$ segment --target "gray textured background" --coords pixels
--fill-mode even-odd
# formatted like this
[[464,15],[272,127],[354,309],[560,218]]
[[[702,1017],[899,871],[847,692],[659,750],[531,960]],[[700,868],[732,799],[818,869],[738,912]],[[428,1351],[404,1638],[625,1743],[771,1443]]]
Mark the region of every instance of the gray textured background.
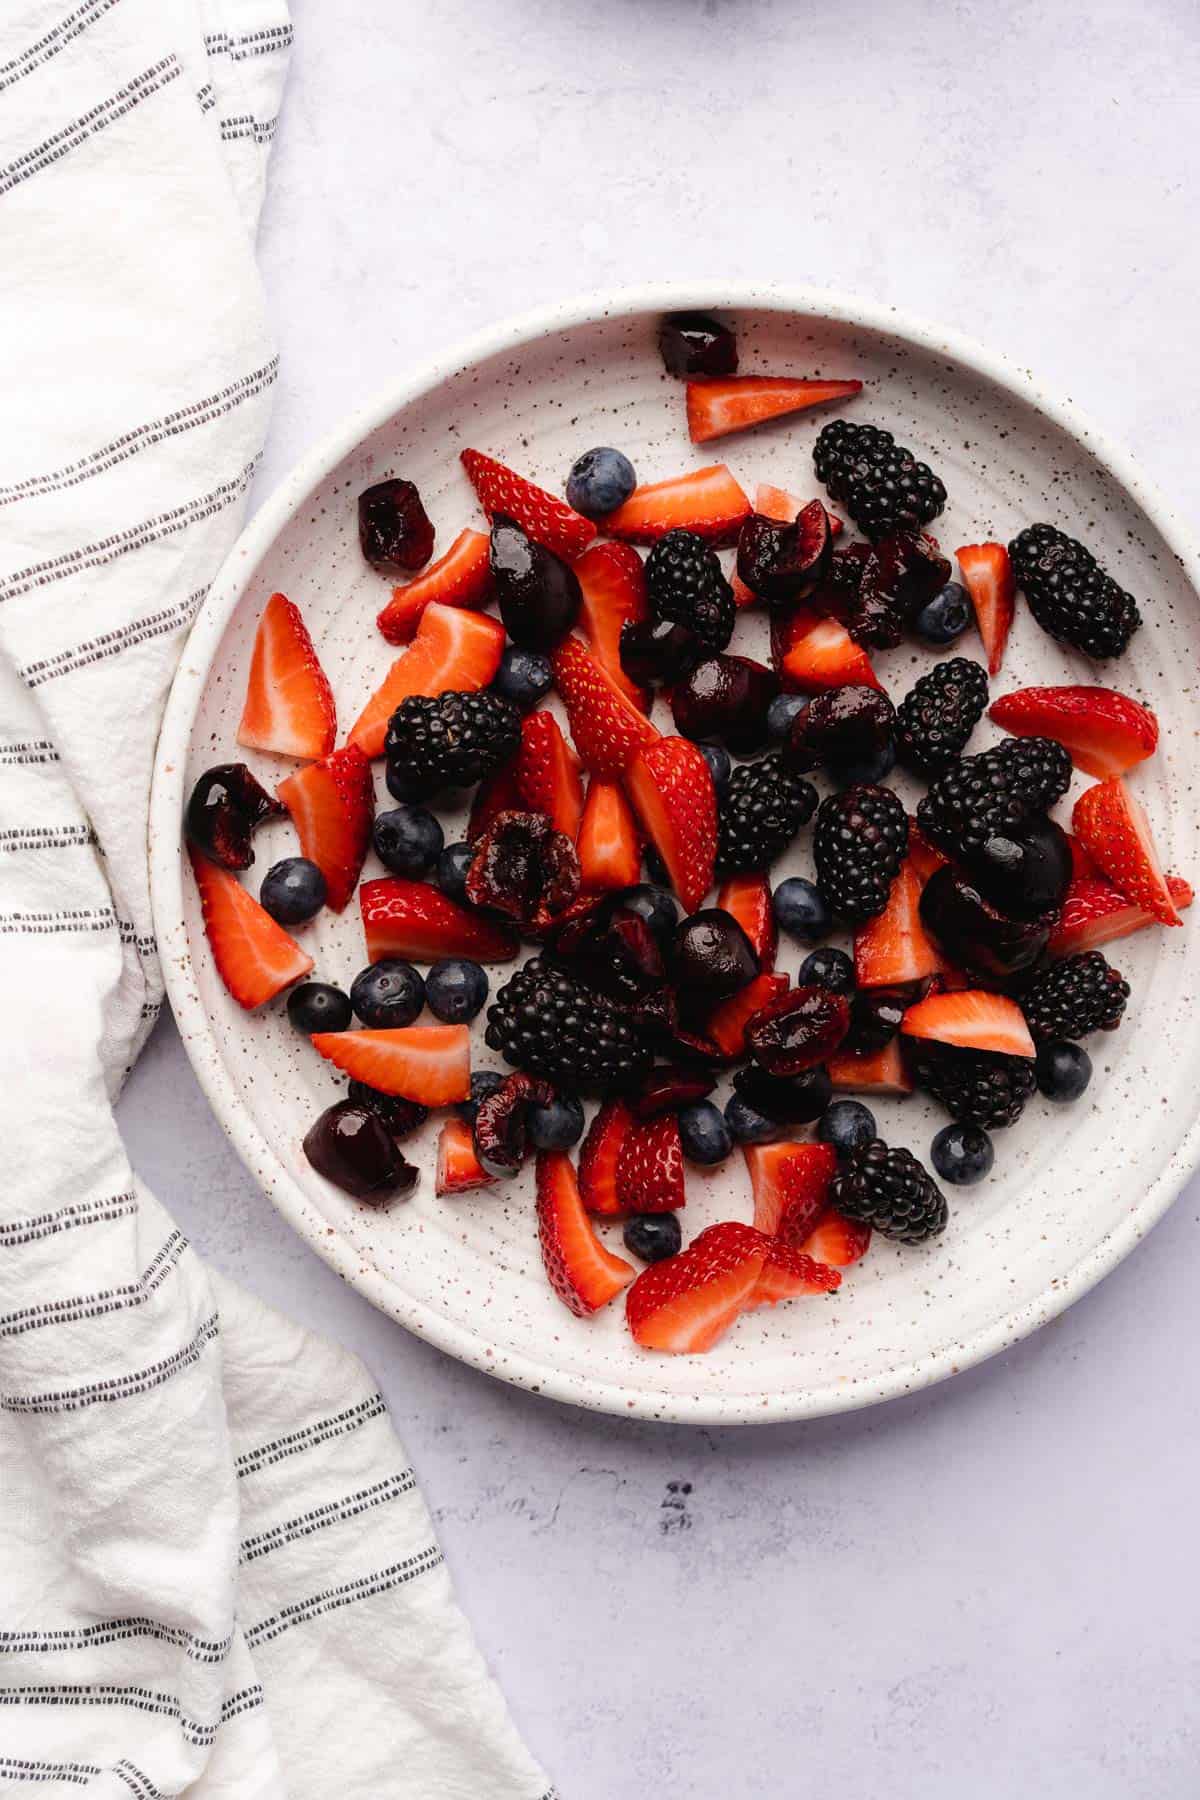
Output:
[[[612,1422],[531,1398],[454,1364],[376,1315],[295,1240],[252,1185],[207,1110],[168,1020],[131,1080],[121,1112],[136,1162],[204,1254],[283,1309],[360,1350],[382,1384],[423,1481],[466,1607],[527,1736],[569,1800],[627,1800],[662,1789],[683,1800],[836,1793],[840,1799],[1179,1800],[1196,1792],[1200,1642],[1195,1583],[1200,1257],[1197,1186],[1114,1277],[1020,1350],[913,1400],[817,1425],[713,1432]],[[1026,362],[1130,446],[1180,510],[1195,517],[1200,19],[1192,0],[979,5],[893,0],[360,0],[354,5],[295,0],[296,45],[262,236],[263,267],[284,366],[259,497],[344,413],[415,359],[500,316],[591,285],[732,273],[855,290],[963,329]]]

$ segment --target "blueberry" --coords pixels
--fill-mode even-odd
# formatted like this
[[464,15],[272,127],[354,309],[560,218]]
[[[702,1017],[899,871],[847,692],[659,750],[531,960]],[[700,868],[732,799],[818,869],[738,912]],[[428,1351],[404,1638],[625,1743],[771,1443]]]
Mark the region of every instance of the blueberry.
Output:
[[480,1070],[472,1073],[470,1079],[470,1099],[457,1105],[456,1110],[464,1119],[473,1124],[476,1111],[483,1100],[500,1088],[506,1077],[496,1070]]
[[714,789],[718,795],[724,792],[729,782],[732,770],[732,760],[729,753],[724,746],[702,743],[697,746],[709,767],[713,782]]
[[774,889],[773,906],[776,920],[780,928],[791,936],[809,942],[817,942],[833,929],[832,915],[824,897],[813,883],[798,877],[788,877]]
[[531,710],[546,694],[553,684],[553,672],[547,657],[535,651],[516,645],[509,645],[503,653],[493,684],[495,690],[523,711]]
[[880,748],[862,755],[843,759],[831,759],[827,764],[827,772],[835,786],[844,787],[859,783],[875,784],[883,781],[893,770],[896,760],[896,752],[893,739],[888,738]]
[[419,776],[409,773],[399,764],[388,760],[385,771],[385,782],[391,796],[400,803],[408,803],[429,797],[427,786]]
[[973,619],[973,610],[968,592],[960,584],[951,582],[915,615],[913,624],[916,635],[929,644],[940,647],[955,641],[967,628]]
[[822,947],[808,954],[800,966],[797,978],[798,985],[815,985],[837,994],[848,996],[853,993],[855,985],[855,970],[852,958],[844,951],[830,947]]
[[832,1145],[840,1152],[850,1151],[868,1143],[876,1137],[876,1121],[870,1110],[860,1103],[852,1100],[836,1100],[827,1107],[818,1124],[817,1133],[820,1140]]
[[677,1115],[683,1153],[691,1162],[703,1166],[717,1165],[727,1158],[733,1148],[730,1128],[719,1109],[711,1101],[703,1100],[682,1108]]
[[352,983],[350,996],[352,1007],[365,1027],[372,1028],[395,1028],[410,1025],[422,1010],[425,997],[423,979],[412,965],[401,960],[390,959],[376,962],[360,972]]
[[957,1186],[970,1186],[983,1179],[991,1170],[994,1160],[994,1148],[988,1133],[980,1127],[956,1122],[943,1128],[934,1136],[931,1146],[931,1160],[934,1170],[944,1181]]
[[1092,1062],[1087,1052],[1080,1046],[1063,1039],[1044,1043],[1038,1048],[1035,1067],[1038,1088],[1045,1097],[1057,1103],[1066,1104],[1077,1100],[1086,1090],[1092,1076]]
[[375,852],[388,870],[397,875],[413,878],[421,877],[435,862],[443,850],[444,836],[440,823],[432,813],[418,805],[402,804],[375,817],[372,835]]
[[353,1012],[350,998],[337,986],[321,982],[305,982],[291,990],[287,1000],[287,1011],[290,1022],[297,1031],[306,1035],[322,1031],[343,1031],[350,1025]]
[[648,926],[660,948],[664,949],[673,942],[678,914],[678,906],[668,886],[641,883],[617,893],[614,897],[620,906],[633,912]]
[[430,1009],[438,1019],[446,1023],[465,1023],[476,1017],[488,997],[489,987],[488,977],[478,963],[468,959],[441,959],[431,967],[425,979],[425,999]]
[[567,1150],[578,1142],[584,1131],[584,1114],[582,1105],[578,1098],[568,1095],[558,1095],[546,1105],[530,1105],[527,1114],[527,1129],[531,1141],[538,1150]]
[[727,1102],[724,1111],[725,1122],[733,1137],[740,1142],[747,1143],[769,1142],[783,1135],[786,1128],[761,1114],[736,1092]]
[[673,1213],[634,1215],[627,1223],[623,1234],[626,1248],[641,1260],[650,1263],[659,1261],[678,1253],[682,1244],[682,1231],[678,1217]]
[[437,860],[435,873],[438,886],[447,897],[461,904],[466,900],[465,884],[467,873],[474,859],[475,849],[470,843],[460,842],[448,846],[442,851]]
[[325,903],[327,890],[325,878],[318,866],[307,858],[297,856],[283,859],[268,870],[261,883],[260,900],[263,907],[278,924],[286,926],[299,925],[313,918]]
[[614,511],[629,498],[637,484],[635,471],[629,459],[619,451],[606,446],[586,451],[573,465],[568,476],[565,490],[568,504],[587,518],[600,519]]
[[781,744],[787,740],[793,721],[808,708],[810,703],[808,697],[793,694],[781,693],[772,700],[766,713],[766,728],[769,741],[775,744]]

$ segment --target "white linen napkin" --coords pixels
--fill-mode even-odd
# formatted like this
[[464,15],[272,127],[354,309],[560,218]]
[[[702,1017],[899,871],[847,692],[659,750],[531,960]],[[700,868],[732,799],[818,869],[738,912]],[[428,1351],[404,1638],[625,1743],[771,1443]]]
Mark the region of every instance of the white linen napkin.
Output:
[[8,0],[0,17],[0,1121],[0,1792],[116,1796],[414,1796],[424,1800],[537,1800],[549,1787],[520,1742],[455,1603],[430,1521],[378,1393],[354,1358],[306,1335],[208,1271],[127,1164],[110,1106],[163,998],[148,898],[146,827],[152,758],[163,701],[189,624],[238,529],[265,431],[276,368],[251,246],[292,32],[281,0]]

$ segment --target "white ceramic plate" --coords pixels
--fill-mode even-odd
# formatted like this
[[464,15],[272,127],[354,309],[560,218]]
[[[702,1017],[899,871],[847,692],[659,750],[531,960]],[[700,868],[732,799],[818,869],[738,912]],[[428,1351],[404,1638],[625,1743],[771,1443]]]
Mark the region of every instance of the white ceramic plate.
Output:
[[[1168,868],[1197,876],[1193,672],[1200,664],[1197,555],[1125,458],[1018,370],[944,332],[829,294],[722,288],[644,290],[570,305],[496,329],[390,389],[299,466],[247,527],[195,623],[166,712],[155,781],[151,840],[156,921],[171,1001],[198,1078],[247,1166],[300,1235],[376,1305],[455,1356],[529,1389],[610,1412],[707,1423],[808,1417],[881,1400],[934,1382],[1010,1345],[1062,1310],[1120,1261],[1161,1215],[1197,1162],[1195,1067],[1200,1066],[1200,1014],[1189,994],[1190,929],[1145,932],[1114,949],[1134,996],[1121,1031],[1092,1041],[1097,1074],[1083,1103],[1058,1111],[1036,1098],[1016,1129],[996,1135],[996,1171],[983,1186],[951,1198],[951,1227],[933,1246],[908,1250],[879,1239],[832,1299],[801,1300],[744,1318],[708,1356],[678,1359],[642,1352],[628,1336],[619,1302],[594,1321],[576,1321],[551,1294],[540,1269],[529,1176],[473,1197],[438,1200],[431,1189],[435,1124],[405,1149],[425,1172],[417,1195],[380,1212],[355,1203],[312,1173],[299,1148],[308,1123],[339,1094],[339,1078],[291,1031],[281,1005],[249,1017],[224,992],[208,952],[179,839],[183,797],[205,766],[232,756],[256,619],[277,587],[301,605],[348,725],[394,655],[373,626],[389,586],[363,563],[356,540],[356,493],[392,471],[416,480],[444,547],[464,524],[481,522],[457,452],[473,444],[559,491],[573,457],[595,443],[616,443],[631,455],[644,481],[725,459],[750,492],[760,478],[811,495],[811,446],[828,410],[695,449],[687,441],[681,385],[663,374],[654,339],[658,315],[678,306],[720,310],[737,324],[743,370],[863,377],[851,416],[890,427],[943,475],[951,500],[935,528],[944,546],[999,537],[1044,518],[1083,538],[1143,604],[1146,624],[1108,679],[1154,704],[1163,725],[1162,749],[1135,777]],[[995,695],[1033,680],[1090,680],[1094,673],[1043,635],[1021,605]],[[749,1183],[738,1154],[719,1172],[689,1171],[688,1234],[719,1217],[750,1217]],[[339,919],[326,914],[304,935],[321,975],[347,984],[364,959],[356,904]],[[917,1098],[876,1107],[882,1134],[925,1155],[941,1116]],[[876,660],[897,700],[929,659],[906,645]],[[252,881],[295,843],[287,824],[260,832]],[[734,648],[764,653],[765,627],[755,617],[740,624]],[[291,765],[253,754],[247,759],[269,786]],[[810,873],[807,831],[801,848],[773,874]],[[791,947],[780,964],[793,973],[803,952]],[[985,721],[971,748],[998,736]]]

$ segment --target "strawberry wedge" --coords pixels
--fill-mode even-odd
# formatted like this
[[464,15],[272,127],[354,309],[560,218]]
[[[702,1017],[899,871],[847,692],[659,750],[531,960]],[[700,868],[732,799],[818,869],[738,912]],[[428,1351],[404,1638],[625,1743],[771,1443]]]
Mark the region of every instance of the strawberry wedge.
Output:
[[901,1028],[903,1035],[962,1048],[1028,1058],[1035,1057],[1035,1045],[1020,1008],[1008,997],[982,990],[966,990],[931,995],[908,1009],[904,1015]]
[[730,913],[742,927],[757,955],[760,973],[770,973],[774,968],[777,945],[777,932],[770,885],[765,875],[756,872],[732,876],[719,887],[716,906]]
[[561,1151],[539,1151],[536,1163],[536,1206],[539,1240],[543,1261],[551,1287],[563,1304],[578,1317],[589,1317],[617,1296],[633,1279],[635,1271],[629,1263],[608,1251],[598,1238],[581,1199],[575,1171],[567,1154]]
[[407,650],[393,664],[384,681],[368,701],[348,736],[370,759],[382,755],[389,718],[405,698],[416,695],[436,696],[448,691],[472,691],[488,686],[496,674],[506,639],[504,625],[485,614],[434,602],[423,610],[416,633]]
[[[1061,956],[1098,948],[1158,923],[1155,915],[1132,902],[1118,888],[1099,876],[1086,876],[1072,880],[1062,905],[1058,923],[1051,933],[1048,945],[1051,954]],[[1180,913],[1191,905],[1194,897],[1190,884],[1179,876],[1168,875],[1166,879],[1170,898]]]
[[677,1354],[696,1354],[709,1350],[753,1299],[771,1240],[750,1226],[726,1221],[703,1230],[685,1250],[642,1271],[627,1294],[626,1317],[633,1337],[642,1348]]
[[557,830],[574,839],[578,831],[583,809],[583,790],[578,757],[565,739],[555,717],[544,708],[526,715],[521,728],[522,742],[513,767],[515,784],[522,804],[530,810],[544,812]]
[[276,793],[290,813],[299,835],[302,854],[320,868],[327,885],[327,903],[333,912],[342,912],[352,896],[369,846],[374,813],[374,790],[369,761],[352,742],[280,781]]
[[468,528],[460,532],[444,555],[430,566],[415,580],[394,589],[393,596],[377,617],[378,630],[391,644],[406,644],[412,639],[427,606],[432,603],[461,608],[477,609],[483,606],[490,594],[492,585],[489,561],[489,540],[488,535]]
[[473,1191],[492,1184],[495,1178],[484,1170],[476,1155],[471,1127],[463,1119],[451,1118],[442,1125],[438,1135],[435,1178],[435,1194],[439,1196]]
[[712,884],[716,849],[717,815],[715,792],[707,762],[694,744],[680,736],[662,737],[639,752],[629,765],[625,783],[642,826],[663,860],[675,891],[686,913],[694,912]]
[[745,1054],[745,1030],[750,1019],[767,1004],[789,990],[789,977],[779,973],[760,973],[742,989],[718,1004],[710,1015],[705,1028],[708,1036],[724,1058],[733,1061]]
[[1121,693],[1096,685],[1033,686],[1005,696],[991,704],[988,716],[1013,735],[1050,737],[1065,746],[1077,768],[1102,779],[1123,774],[1155,753],[1159,734],[1158,721],[1149,708]]
[[834,1291],[840,1286],[841,1276],[837,1269],[818,1262],[811,1255],[787,1242],[777,1240],[768,1245],[759,1278],[748,1303],[749,1307],[777,1304],[781,1301],[807,1294],[820,1294]]
[[623,1146],[635,1125],[631,1110],[620,1099],[609,1099],[601,1105],[594,1116],[581,1145],[579,1161],[579,1187],[584,1206],[592,1213],[606,1217],[622,1216],[626,1209],[617,1191],[617,1173]]
[[871,1053],[837,1052],[827,1060],[826,1069],[835,1091],[900,1096],[912,1093],[914,1084],[906,1068],[899,1042],[895,1039],[880,1051]]
[[935,973],[939,967],[939,958],[922,925],[919,910],[922,883],[911,856],[904,863],[892,885],[886,909],[858,929],[854,941],[855,980],[860,987],[899,985],[922,979]]
[[589,784],[576,841],[582,886],[585,892],[601,892],[635,885],[639,881],[641,862],[641,837],[627,801],[620,786],[593,778]]
[[687,382],[687,416],[690,439],[699,444],[790,414],[833,401],[851,398],[862,390],[861,380],[834,381],[809,378],[737,376]]
[[616,542],[592,544],[574,564],[574,572],[580,584],[582,599],[578,622],[592,654],[629,701],[645,713],[649,704],[649,695],[625,674],[620,658],[620,637],[623,624],[641,622],[648,614],[643,562],[632,545]]
[[866,653],[850,636],[840,621],[801,608],[789,617],[772,625],[772,661],[785,689],[792,692],[815,693],[848,685],[865,685],[878,689],[882,687]]
[[364,882],[358,891],[368,959],[372,963],[389,957],[428,963],[447,957],[466,957],[483,963],[511,961],[517,953],[517,939],[509,929],[460,906],[428,883],[397,877],[386,877]]
[[332,750],[336,739],[336,713],[334,697],[298,608],[281,593],[272,594],[257,627],[244,708],[237,732],[237,742],[247,747],[302,758],[318,758]]
[[635,1123],[622,1141],[616,1164],[616,1197],[621,1209],[636,1213],[652,1213],[676,1210],[684,1205],[686,1199],[682,1149],[678,1121],[674,1113],[666,1113],[643,1122]]
[[597,525],[576,512],[562,500],[521,476],[500,462],[474,449],[464,449],[460,459],[489,520],[498,512],[514,520],[528,535],[565,560],[571,561],[583,551],[597,534]]
[[638,487],[626,502],[602,522],[605,530],[610,536],[637,544],[653,544],[673,528],[687,529],[716,546],[733,545],[743,521],[750,513],[750,500],[724,464],[717,464],[660,482]]
[[231,874],[192,849],[188,850],[200,897],[203,921],[219,976],[236,1002],[246,1010],[253,1010],[311,971],[314,961]]
[[833,1146],[826,1144],[788,1141],[742,1147],[750,1178],[754,1204],[753,1226],[770,1236],[783,1233],[792,1244],[801,1242],[827,1205],[829,1187],[837,1168],[837,1156]]
[[831,1206],[821,1215],[809,1236],[797,1247],[817,1262],[838,1269],[848,1267],[862,1258],[871,1243],[871,1227],[848,1219]]
[[989,674],[994,675],[999,672],[1015,611],[1016,593],[1015,580],[1007,548],[996,541],[960,547],[955,553],[963,580],[972,602],[977,624],[986,654]]
[[1105,876],[1131,901],[1165,925],[1174,926],[1183,923],[1158,858],[1144,809],[1120,777],[1111,777],[1086,790],[1075,803],[1072,816],[1073,830]]
[[401,1096],[430,1108],[455,1104],[469,1097],[470,1075],[469,1028],[464,1025],[414,1026],[314,1033],[310,1039],[317,1052],[352,1078],[384,1093]]
[[572,739],[586,769],[603,780],[614,780],[622,776],[639,749],[658,740],[657,730],[577,637],[568,637],[551,652],[550,660],[556,687],[567,713]]

